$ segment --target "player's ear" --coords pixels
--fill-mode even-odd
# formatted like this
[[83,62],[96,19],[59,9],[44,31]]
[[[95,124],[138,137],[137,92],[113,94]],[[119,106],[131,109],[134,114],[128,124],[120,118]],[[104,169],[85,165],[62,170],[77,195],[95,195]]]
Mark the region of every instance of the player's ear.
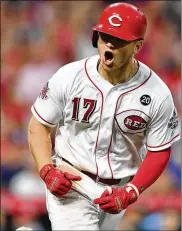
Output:
[[135,41],[134,51],[133,49],[133,51],[134,55],[138,53],[141,49],[143,45],[143,40],[142,39],[140,40]]

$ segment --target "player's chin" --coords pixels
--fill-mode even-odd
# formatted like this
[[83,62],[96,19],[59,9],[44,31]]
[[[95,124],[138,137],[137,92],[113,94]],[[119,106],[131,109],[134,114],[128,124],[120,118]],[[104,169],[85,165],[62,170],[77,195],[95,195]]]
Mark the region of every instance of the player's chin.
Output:
[[109,65],[103,64],[103,68],[107,71],[113,71],[114,69],[114,65],[113,64]]
[[109,65],[107,64],[103,61],[102,65],[104,69],[108,71],[112,71],[116,70],[118,65],[117,65],[115,61],[114,61]]
[[108,65],[104,64],[103,67],[107,72],[112,72],[117,70],[118,68],[119,70],[119,65],[118,65],[114,63],[110,64],[112,65]]

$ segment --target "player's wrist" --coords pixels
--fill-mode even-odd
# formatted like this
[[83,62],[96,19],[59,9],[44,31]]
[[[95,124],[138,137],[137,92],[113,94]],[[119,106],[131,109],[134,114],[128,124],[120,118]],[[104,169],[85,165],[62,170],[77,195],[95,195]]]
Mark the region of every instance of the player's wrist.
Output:
[[55,169],[54,168],[53,164],[48,164],[44,165],[40,170],[39,173],[40,177],[44,180],[46,176],[51,169]]
[[132,191],[133,190],[134,190],[137,196],[137,199],[139,197],[140,193],[138,189],[133,183],[129,182],[125,187],[125,190],[128,192]]
[[129,204],[131,204],[135,202],[138,198],[139,196],[140,195],[138,190],[136,186],[131,183],[128,183],[124,188],[127,193],[128,193],[129,199]]

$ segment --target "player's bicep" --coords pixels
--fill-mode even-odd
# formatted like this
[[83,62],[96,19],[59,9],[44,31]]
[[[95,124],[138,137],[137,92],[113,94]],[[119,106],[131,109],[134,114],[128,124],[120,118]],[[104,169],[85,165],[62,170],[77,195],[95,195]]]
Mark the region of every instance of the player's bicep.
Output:
[[31,134],[35,134],[37,130],[39,130],[43,128],[48,134],[51,134],[53,128],[50,127],[39,122],[34,115],[33,115],[30,120],[28,130],[30,135]]
[[36,119],[41,123],[47,126],[52,127],[56,126],[56,125],[60,120],[62,118],[62,114],[60,98],[58,94],[57,95],[57,90],[56,85],[52,79],[51,78],[43,88],[40,94],[35,102],[31,108],[31,110]]
[[179,124],[177,112],[173,102],[172,96],[170,94],[164,101],[161,105],[157,112],[156,112],[154,117],[152,119],[147,130],[146,136],[147,140],[147,146],[148,150],[153,151],[162,150],[167,148],[171,146],[171,144],[179,139]]

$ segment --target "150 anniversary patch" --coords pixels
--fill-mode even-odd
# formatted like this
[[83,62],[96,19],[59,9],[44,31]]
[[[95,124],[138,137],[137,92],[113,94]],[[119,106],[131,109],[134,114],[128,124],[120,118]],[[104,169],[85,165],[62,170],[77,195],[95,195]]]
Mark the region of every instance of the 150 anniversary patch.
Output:
[[173,114],[168,123],[168,128],[175,129],[177,127],[178,123],[178,119],[176,109],[174,109]]

